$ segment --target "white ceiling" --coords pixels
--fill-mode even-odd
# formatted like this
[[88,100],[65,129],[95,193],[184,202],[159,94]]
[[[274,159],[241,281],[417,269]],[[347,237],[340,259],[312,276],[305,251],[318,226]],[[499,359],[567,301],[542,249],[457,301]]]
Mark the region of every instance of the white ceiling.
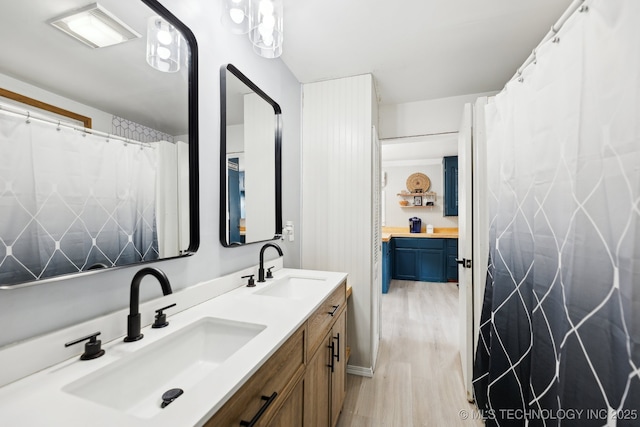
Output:
[[381,104],[394,104],[499,90],[503,87],[572,2],[572,0],[395,0],[284,0],[284,39],[282,59],[298,79],[304,83],[368,73],[373,74]]
[[[572,0],[411,0],[395,1],[367,0],[284,0],[285,38],[282,60],[302,83],[369,73],[374,75],[380,103],[394,104],[496,90],[500,90],[570,4]],[[86,4],[91,0],[31,0],[4,3],[0,17],[0,49],[3,53],[0,72],[82,102],[172,134],[186,133],[186,115],[173,113],[169,106],[179,106],[180,111],[186,111],[186,69],[174,75],[155,72],[144,62],[144,38],[109,48],[92,50],[46,24],[47,19]],[[141,34],[145,33],[146,16],[152,14],[140,1],[100,0],[101,4],[122,18]],[[33,61],[34,55],[41,59],[37,66]]]

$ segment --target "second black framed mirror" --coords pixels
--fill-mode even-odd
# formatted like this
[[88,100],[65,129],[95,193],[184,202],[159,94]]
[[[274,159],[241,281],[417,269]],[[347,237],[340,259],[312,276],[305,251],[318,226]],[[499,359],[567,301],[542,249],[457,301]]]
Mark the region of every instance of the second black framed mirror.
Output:
[[220,70],[221,92],[220,206],[220,240],[223,246],[231,247],[277,239],[281,237],[282,225],[281,167],[282,133],[281,108],[277,103],[232,64],[226,64]]

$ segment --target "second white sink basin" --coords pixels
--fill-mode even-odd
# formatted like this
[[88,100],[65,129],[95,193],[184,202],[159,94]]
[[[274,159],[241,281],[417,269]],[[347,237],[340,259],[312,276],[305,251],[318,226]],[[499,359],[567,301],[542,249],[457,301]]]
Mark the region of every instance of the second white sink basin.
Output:
[[256,295],[264,295],[283,298],[296,299],[301,299],[313,296],[323,291],[322,285],[326,283],[326,279],[319,278],[291,276],[287,276],[268,284],[263,288],[255,292]]
[[64,387],[62,391],[141,418],[150,418],[161,412],[162,394],[170,389],[177,388],[184,390],[184,395],[176,399],[185,399],[189,392],[189,388],[201,380],[265,329],[264,325],[238,322],[210,317],[206,317],[101,369]]

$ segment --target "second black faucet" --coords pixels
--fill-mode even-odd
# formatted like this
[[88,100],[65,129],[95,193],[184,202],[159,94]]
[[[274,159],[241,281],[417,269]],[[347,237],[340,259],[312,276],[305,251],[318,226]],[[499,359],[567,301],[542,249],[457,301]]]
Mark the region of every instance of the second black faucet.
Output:
[[267,243],[262,246],[260,253],[258,276],[258,282],[265,282],[264,254],[265,251],[268,247],[272,247],[277,250],[280,256],[283,256],[283,252],[281,248],[277,245],[273,243]]

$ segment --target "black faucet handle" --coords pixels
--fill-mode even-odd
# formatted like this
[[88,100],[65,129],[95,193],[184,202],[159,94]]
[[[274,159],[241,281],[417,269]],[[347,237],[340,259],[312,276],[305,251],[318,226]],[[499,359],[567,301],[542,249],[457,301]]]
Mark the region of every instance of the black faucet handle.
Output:
[[240,277],[242,278],[247,278],[249,279],[247,285],[245,286],[249,287],[253,287],[257,286],[255,284],[254,276],[256,275],[251,274],[253,275],[248,275]]
[[156,314],[154,324],[153,322],[152,328],[162,328],[167,327],[169,323],[166,319],[166,315],[163,311],[167,309],[176,306],[176,302],[172,304],[167,306],[156,310],[155,311]]
[[266,278],[268,279],[273,278],[273,274],[271,270],[276,266],[272,266],[268,268],[267,269]]
[[105,354],[105,351],[101,349],[101,341],[97,340],[97,336],[101,334],[101,332],[95,332],[95,333],[78,339],[67,343],[65,343],[65,348],[79,343],[88,340],[88,341],[85,345],[85,351],[80,357],[81,360],[89,360],[94,359],[100,357]]

